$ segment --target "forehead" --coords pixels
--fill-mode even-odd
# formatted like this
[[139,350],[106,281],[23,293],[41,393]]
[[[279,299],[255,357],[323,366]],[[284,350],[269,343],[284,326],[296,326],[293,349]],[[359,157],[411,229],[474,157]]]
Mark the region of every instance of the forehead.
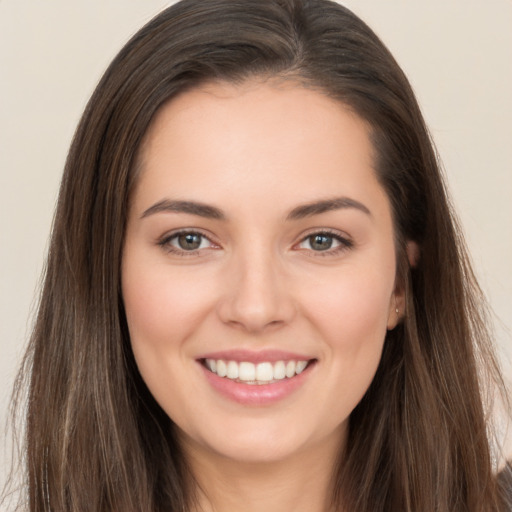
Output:
[[194,199],[210,203],[227,198],[222,193],[230,190],[240,195],[230,197],[231,202],[237,197],[264,196],[273,197],[278,201],[302,202],[335,194],[350,195],[362,199],[370,192],[383,193],[375,175],[373,149],[369,135],[369,126],[346,106],[317,90],[306,88],[295,83],[250,81],[240,85],[214,83],[182,93],[161,108],[147,133],[140,155],[141,174],[135,195],[157,200],[159,195],[166,193],[176,197],[194,195]]
[[[243,136],[253,144],[261,143],[269,146],[271,141],[285,150],[290,149],[285,144],[293,142],[292,137],[306,138],[311,137],[313,130],[318,140],[329,135],[347,138],[350,134],[344,129],[349,125],[354,136],[365,142],[369,157],[373,149],[368,138],[370,130],[370,126],[347,105],[330,97],[317,88],[306,87],[294,81],[272,79],[266,80],[253,79],[237,84],[226,82],[211,82],[181,93],[171,99],[158,111],[146,134],[141,151],[143,158],[165,137],[172,133],[183,142],[185,138],[192,143],[196,135],[205,136],[213,122],[218,129],[210,134],[212,139],[221,136],[227,141],[236,137],[240,143]],[[281,132],[278,140],[274,137],[277,132]],[[308,134],[307,126],[312,127]]]

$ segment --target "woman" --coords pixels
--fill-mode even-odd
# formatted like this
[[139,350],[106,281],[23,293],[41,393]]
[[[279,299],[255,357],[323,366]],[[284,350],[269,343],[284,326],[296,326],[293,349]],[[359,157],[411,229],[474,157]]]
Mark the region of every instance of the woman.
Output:
[[481,397],[501,383],[481,308],[481,298],[453,219],[428,133],[410,86],[394,59],[367,26],[341,6],[325,1],[282,0],[255,2],[185,0],[166,10],[135,35],[110,66],[91,99],[73,141],[62,182],[39,313],[24,369],[30,378],[26,444],[30,510],[111,510],[195,510],[496,511],[503,505],[490,450],[490,431]]

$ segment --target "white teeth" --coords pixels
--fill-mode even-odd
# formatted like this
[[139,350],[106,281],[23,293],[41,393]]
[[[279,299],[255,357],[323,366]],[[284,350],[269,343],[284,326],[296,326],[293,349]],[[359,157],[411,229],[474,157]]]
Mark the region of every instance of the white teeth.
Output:
[[[238,378],[243,381],[252,381],[256,380],[256,368],[254,364],[249,362],[241,362],[239,365],[239,374]],[[232,363],[237,364],[236,362],[232,361]]]
[[234,361],[229,361],[227,365],[227,374],[226,376],[231,379],[237,379],[239,376],[239,369],[238,364]]
[[256,367],[256,380],[261,381],[269,381],[273,380],[273,368],[271,363],[269,362],[265,362],[263,363],[259,363]]
[[274,368],[274,379],[279,380],[281,380],[285,378],[286,374],[286,369],[285,364],[283,361],[279,361],[275,363]]
[[296,367],[296,373],[299,374],[304,370],[307,365],[307,361],[298,361]]
[[216,371],[217,375],[221,377],[225,377],[227,374],[227,367],[226,363],[222,360],[218,360],[216,363]]
[[210,359],[206,359],[205,364],[208,369],[219,376],[234,380],[241,381],[252,384],[267,383],[287,378],[291,378],[303,372],[309,362],[302,360],[298,361],[291,360],[289,361],[278,361],[274,363],[268,362],[263,362],[256,364],[249,362],[242,362]]

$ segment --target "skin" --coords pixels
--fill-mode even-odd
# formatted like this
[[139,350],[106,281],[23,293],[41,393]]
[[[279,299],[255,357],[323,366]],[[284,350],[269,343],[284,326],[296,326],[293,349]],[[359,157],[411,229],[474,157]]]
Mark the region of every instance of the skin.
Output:
[[[403,295],[396,283],[396,263],[390,203],[375,174],[368,126],[343,105],[318,92],[292,83],[251,82],[236,86],[217,83],[184,93],[163,107],[148,131],[140,156],[141,173],[133,195],[128,220],[122,270],[122,289],[134,356],[148,388],[176,425],[191,467],[202,490],[201,500],[204,510],[272,510],[327,511],[330,480],[336,456],[344,447],[349,415],[367,390],[379,363],[386,331],[395,327],[403,307]],[[278,349],[307,355],[316,360],[300,387],[282,400],[261,406],[239,404],[221,395],[209,384],[197,359],[203,353],[232,349],[257,350]],[[150,209],[163,200],[198,202],[221,210],[224,219],[210,218],[190,212]],[[340,207],[296,219],[289,215],[300,206],[335,198],[347,198],[364,207]],[[204,235],[199,250],[180,250],[176,230],[194,231]],[[327,231],[334,245],[328,250],[314,250],[309,236]]]

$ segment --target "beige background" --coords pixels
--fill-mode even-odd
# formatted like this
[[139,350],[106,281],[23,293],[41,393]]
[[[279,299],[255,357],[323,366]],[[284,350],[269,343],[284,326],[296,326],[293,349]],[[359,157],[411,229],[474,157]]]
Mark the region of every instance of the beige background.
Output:
[[[0,384],[0,426],[5,423],[7,399],[28,332],[45,251],[62,167],[74,128],[89,96],[104,69],[129,36],[169,2],[156,0],[0,0]],[[445,165],[450,188],[462,220],[478,274],[496,315],[497,338],[508,378],[512,375],[512,145],[512,0],[347,0],[345,4],[366,20],[390,48],[412,82]]]

